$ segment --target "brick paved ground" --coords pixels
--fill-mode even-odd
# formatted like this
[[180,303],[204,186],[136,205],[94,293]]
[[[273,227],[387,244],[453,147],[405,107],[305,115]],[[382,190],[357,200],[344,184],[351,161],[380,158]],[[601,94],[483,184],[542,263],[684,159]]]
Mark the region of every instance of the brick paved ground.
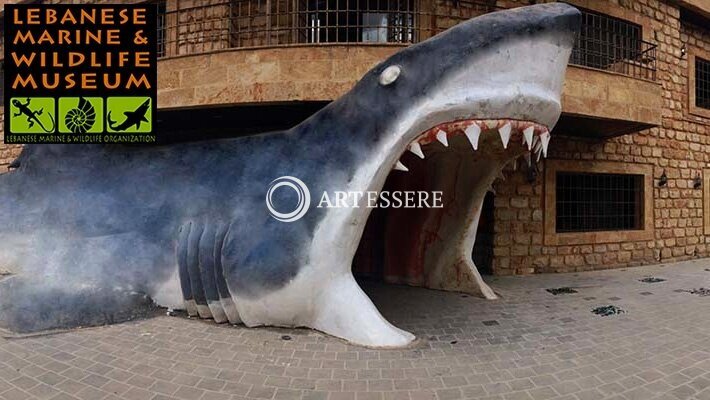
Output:
[[[710,299],[678,290],[710,286],[710,260],[671,265],[585,273],[492,278],[491,284],[504,298],[496,302],[456,294],[404,287],[369,285],[368,291],[386,316],[396,324],[417,334],[422,340],[410,349],[381,351],[350,346],[321,334],[306,330],[218,326],[213,323],[166,316],[138,322],[25,339],[0,339],[0,399],[205,399],[431,399],[452,400],[462,398],[514,400],[537,399],[710,399]],[[590,310],[611,303],[626,310],[626,314],[604,317],[593,315]],[[552,296],[544,288],[574,286],[579,293]],[[647,275],[668,279],[660,283],[638,282]]]

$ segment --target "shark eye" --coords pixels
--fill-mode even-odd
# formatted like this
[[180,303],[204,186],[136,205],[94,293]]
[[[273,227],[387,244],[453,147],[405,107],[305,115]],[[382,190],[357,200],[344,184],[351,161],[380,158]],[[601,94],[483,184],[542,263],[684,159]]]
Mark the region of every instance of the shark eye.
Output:
[[389,85],[395,81],[399,76],[401,72],[400,66],[396,65],[391,65],[386,68],[381,74],[379,78],[379,83],[383,86]]

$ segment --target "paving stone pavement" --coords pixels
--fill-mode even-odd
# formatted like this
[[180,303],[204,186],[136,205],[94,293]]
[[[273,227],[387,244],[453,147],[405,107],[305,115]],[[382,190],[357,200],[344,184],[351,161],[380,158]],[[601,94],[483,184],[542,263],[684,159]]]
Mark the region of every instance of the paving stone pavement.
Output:
[[[488,301],[465,295],[409,287],[368,284],[366,290],[391,322],[416,334],[420,341],[410,348],[397,350],[375,350],[348,345],[337,339],[306,329],[248,328],[168,316],[110,326],[28,338],[0,339],[0,399],[123,399],[134,400],[201,399],[321,399],[334,400],[437,399],[441,400],[472,399],[522,400],[540,399],[588,400],[710,399],[710,298],[681,291],[710,285],[710,259],[674,264],[582,273],[488,278],[493,288],[503,296],[499,301]],[[602,317],[591,313],[592,308],[614,304],[627,311],[623,314]],[[552,295],[544,289],[572,286],[579,293]],[[643,283],[638,280],[650,276],[668,279],[658,283]]]

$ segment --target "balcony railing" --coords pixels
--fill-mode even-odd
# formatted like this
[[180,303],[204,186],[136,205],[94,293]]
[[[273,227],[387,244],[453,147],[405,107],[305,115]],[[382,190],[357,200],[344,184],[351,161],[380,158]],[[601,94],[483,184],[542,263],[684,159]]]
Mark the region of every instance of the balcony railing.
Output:
[[642,26],[601,14],[589,11],[582,11],[582,25],[574,46],[570,61],[571,64],[611,71],[639,78],[655,80],[656,74],[656,45],[642,40]]
[[[180,8],[180,1],[168,3],[178,5],[176,9],[159,8],[159,56],[167,57],[208,52],[231,48],[309,44],[316,45],[328,43],[384,43],[407,44],[420,42],[467,19],[499,9],[495,1],[447,0],[432,1],[418,0],[220,0],[202,5]],[[596,13],[583,11],[583,24],[570,60],[571,64],[611,71],[634,77],[653,80],[656,76],[656,45],[641,40],[641,27],[624,21]]]
[[[206,53],[225,49],[306,44],[315,45],[330,43],[382,43],[407,44],[418,43],[463,21],[499,9],[495,0],[233,0],[214,0],[199,2],[197,6],[183,7],[184,1],[158,1],[158,48],[160,58]],[[583,10],[583,22],[570,59],[571,64],[610,71],[633,77],[656,80],[656,45],[641,39],[641,27],[615,18]],[[4,44],[0,34],[0,50]]]
[[464,20],[496,10],[495,1],[444,1],[435,6],[422,7],[428,0],[225,0],[186,8],[166,9],[159,20],[159,48],[162,56],[173,56],[201,53],[230,48],[336,43],[385,43],[408,44],[420,42]]

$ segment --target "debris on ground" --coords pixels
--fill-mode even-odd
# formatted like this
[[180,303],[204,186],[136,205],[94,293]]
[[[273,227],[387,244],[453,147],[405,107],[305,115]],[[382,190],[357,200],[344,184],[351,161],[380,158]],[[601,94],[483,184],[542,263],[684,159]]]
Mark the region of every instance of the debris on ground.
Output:
[[292,340],[292,337],[288,335],[285,335],[281,336],[281,339],[285,341],[289,341]]
[[175,314],[173,309],[172,308],[168,308],[166,311],[166,315],[169,316],[174,316]]
[[577,290],[573,289],[569,287],[559,287],[561,288],[556,288],[546,289],[546,291],[554,295],[565,294],[569,294],[578,293]]
[[606,305],[608,306],[604,306],[598,307],[592,310],[593,313],[597,315],[604,316],[608,316],[625,313],[626,312],[622,309],[616,306],[612,305]]
[[666,281],[666,279],[659,278],[655,277],[647,277],[639,280],[640,282],[649,283],[657,283]]
[[685,292],[698,295],[702,297],[710,296],[710,289],[701,287],[702,288],[687,290],[682,290]]
[[2,267],[0,267],[0,276],[10,275],[12,274],[9,270]]

